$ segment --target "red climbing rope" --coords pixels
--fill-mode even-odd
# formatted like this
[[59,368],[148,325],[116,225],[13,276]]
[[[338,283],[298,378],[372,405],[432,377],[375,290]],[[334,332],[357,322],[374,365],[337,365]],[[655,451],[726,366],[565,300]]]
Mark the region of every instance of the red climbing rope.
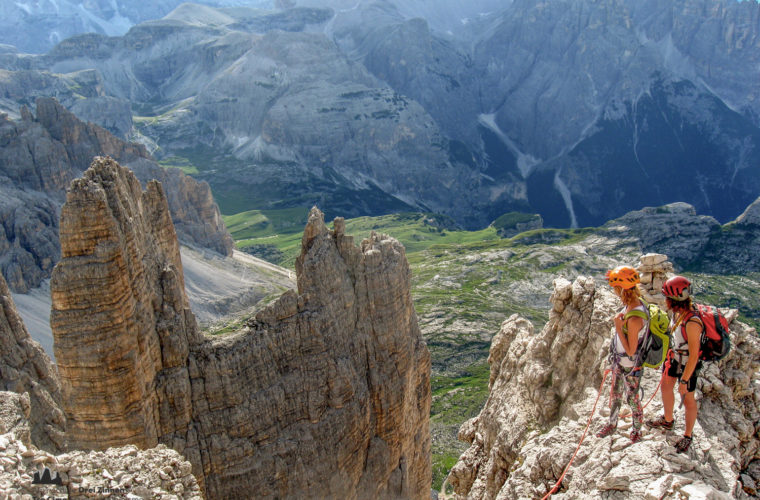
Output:
[[[663,370],[657,386],[648,401],[642,407],[642,413],[655,397],[657,395],[667,370]],[[626,419],[632,415],[629,414],[619,416],[622,419]],[[612,388],[611,386],[609,406],[611,407],[612,397]],[[613,376],[614,378],[614,373]]]
[[572,464],[577,454],[590,426],[593,417],[596,409],[597,404],[602,393],[602,389],[607,377],[611,371],[609,368],[605,370],[602,382],[599,388],[597,397],[593,407],[585,429],[573,455],[554,487],[544,496],[542,500],[546,500],[557,491],[565,476]]
[[662,375],[659,380],[658,384],[649,400],[647,402],[642,408],[642,412],[648,406],[657,394],[659,390],[666,373],[666,370],[662,370]]

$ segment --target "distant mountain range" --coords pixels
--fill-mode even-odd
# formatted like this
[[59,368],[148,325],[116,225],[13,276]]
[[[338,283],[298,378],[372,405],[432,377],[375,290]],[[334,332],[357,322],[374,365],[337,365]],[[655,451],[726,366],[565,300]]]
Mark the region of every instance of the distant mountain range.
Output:
[[[444,212],[466,227],[483,227],[507,211],[539,212],[547,226],[593,226],[632,210],[683,200],[723,223],[736,218],[760,193],[760,7],[755,1],[713,0],[634,0],[480,1],[465,7],[454,1],[302,1],[257,4],[265,9],[181,5],[160,20],[140,23],[121,36],[86,34],[64,40],[43,56],[25,55],[6,46],[0,56],[0,108],[12,116],[38,96],[53,95],[82,119],[94,121],[125,139],[139,140],[165,165],[175,165],[209,182],[223,212],[319,205],[329,215],[373,215],[407,209]],[[118,15],[137,23],[145,18],[127,16],[129,2],[115,3],[116,9],[101,8],[99,19]],[[167,12],[175,4],[158,2]]]
[[232,255],[233,242],[223,222],[208,185],[193,179],[176,169],[166,170],[156,164],[141,145],[124,142],[100,127],[79,120],[52,98],[39,98],[33,115],[27,107],[21,108],[21,120],[15,121],[0,114],[0,227],[0,269],[12,291],[23,293],[37,287],[50,276],[61,255],[59,240],[59,218],[69,184],[87,169],[95,156],[110,156],[128,164],[144,184],[154,178],[161,182],[166,193],[175,231],[183,243],[213,250],[222,255]]

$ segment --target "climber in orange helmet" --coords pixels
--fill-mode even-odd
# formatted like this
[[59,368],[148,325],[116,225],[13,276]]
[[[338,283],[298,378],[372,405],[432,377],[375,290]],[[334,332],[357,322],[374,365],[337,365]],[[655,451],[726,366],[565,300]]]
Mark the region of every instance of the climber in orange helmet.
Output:
[[639,387],[642,371],[637,355],[648,328],[648,316],[645,305],[641,300],[641,293],[638,286],[640,282],[638,271],[630,266],[620,266],[607,272],[606,276],[615,293],[621,300],[623,307],[614,318],[615,331],[610,345],[610,359],[612,366],[612,381],[611,410],[608,424],[597,433],[597,437],[605,437],[615,432],[624,389],[629,406],[632,411],[633,428],[629,437],[633,444],[641,439],[641,431],[643,416]]

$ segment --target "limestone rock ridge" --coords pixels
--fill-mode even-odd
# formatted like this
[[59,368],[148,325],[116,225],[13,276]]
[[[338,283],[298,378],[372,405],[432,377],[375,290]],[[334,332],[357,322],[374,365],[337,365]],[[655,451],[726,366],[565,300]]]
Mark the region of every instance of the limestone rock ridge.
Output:
[[[536,334],[531,323],[515,314],[506,320],[492,340],[489,359],[491,370],[488,399],[481,413],[461,426],[459,438],[470,444],[447,478],[458,498],[479,499],[541,498],[553,488],[573,455],[599,396],[597,412],[574,461],[556,494],[557,498],[692,498],[750,498],[757,493],[760,416],[760,341],[754,329],[736,319],[736,310],[724,311],[729,319],[733,349],[723,361],[704,365],[696,393],[700,407],[691,450],[686,454],[677,454],[673,445],[683,431],[683,413],[677,409],[675,430],[667,433],[645,429],[643,440],[632,445],[629,438],[630,418],[621,420],[613,436],[599,439],[594,433],[606,423],[608,380],[599,395],[612,329],[612,318],[619,304],[608,288],[597,288],[592,278],[580,276],[572,283],[562,278],[555,280],[549,322]],[[673,268],[661,255],[643,256],[641,266],[650,282],[658,281]],[[646,403],[657,389],[660,371],[646,370],[642,382]],[[645,411],[645,418],[662,414],[662,404],[657,394]]]
[[131,173],[111,159],[100,159],[70,189],[60,217],[62,256],[51,281],[53,304],[52,324],[72,447],[99,449],[132,444],[147,448],[163,443],[185,455],[208,498],[429,498],[431,474],[429,420],[430,403],[430,355],[418,327],[410,292],[410,272],[402,244],[389,236],[373,234],[356,247],[341,218],[328,230],[322,212],[312,208],[297,262],[298,292],[291,291],[249,320],[242,332],[218,338],[203,338],[198,332],[184,293],[178,248],[165,197],[158,183],[149,183],[145,193]]

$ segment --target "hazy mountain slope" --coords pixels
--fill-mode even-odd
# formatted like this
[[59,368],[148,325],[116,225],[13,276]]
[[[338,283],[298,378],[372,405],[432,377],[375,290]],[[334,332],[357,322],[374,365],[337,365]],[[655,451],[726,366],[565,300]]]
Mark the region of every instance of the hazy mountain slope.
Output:
[[[420,1],[316,1],[278,2],[279,11],[182,5],[162,20],[141,23],[120,38],[84,34],[64,41],[44,57],[0,53],[0,88],[9,88],[0,104],[7,109],[40,93],[58,92],[66,105],[88,119],[110,109],[109,129],[122,135],[129,131],[167,164],[185,165],[194,174],[209,181],[225,213],[310,206],[316,202],[331,214],[379,214],[412,208],[446,213],[467,227],[483,227],[503,213],[516,209],[541,213],[548,226],[594,225],[646,205],[685,201],[724,223],[735,218],[760,192],[758,103],[760,3],[729,0],[642,2],[626,0],[536,2],[529,0],[502,3],[497,11],[487,0],[464,7]],[[447,33],[442,21],[466,14],[465,28]]]
[[686,201],[726,222],[732,219],[760,193],[756,156],[758,149],[757,93],[760,21],[760,7],[757,3],[714,0],[695,2],[560,1],[547,3],[521,0],[479,20],[469,39],[475,49],[430,32],[422,20],[406,20],[390,2],[358,3],[355,9],[337,12],[330,31],[341,47],[397,90],[417,99],[448,134],[464,141],[497,187],[507,191],[514,202],[525,196],[532,209],[544,215],[548,225],[597,225],[610,217],[649,204]]
[[175,227],[183,242],[214,250],[224,255],[231,254],[233,243],[224,225],[208,185],[191,178],[176,169],[167,171],[155,164],[141,145],[124,142],[98,126],[81,121],[52,98],[39,98],[34,116],[27,108],[21,108],[21,120],[12,120],[0,113],[0,178],[4,181],[0,187],[0,224],[3,229],[0,233],[0,269],[14,292],[24,292],[37,286],[50,275],[60,256],[58,236],[60,209],[70,182],[81,174],[95,157],[108,155],[121,161],[135,170],[143,182],[158,178],[165,187]]
[[[610,114],[596,123],[594,130],[567,153],[544,163],[536,169],[529,179],[529,196],[538,212],[545,214],[548,225],[566,226],[571,224],[569,209],[563,213],[557,206],[571,207],[576,223],[582,225],[597,225],[603,223],[609,216],[640,208],[642,203],[656,205],[686,200],[695,206],[698,212],[712,215],[724,223],[733,219],[760,194],[760,129],[747,118],[734,112],[713,95],[700,90],[688,81],[655,81],[647,93],[632,102],[626,102],[622,112]],[[554,190],[553,196],[545,196],[559,183],[566,187],[570,195],[563,198],[560,190]]]
[[760,33],[760,6],[755,3],[720,0],[645,2],[615,0],[593,3],[569,0],[541,4],[532,0],[519,0],[499,14],[475,49],[475,62],[483,72],[482,88],[493,90],[484,94],[484,109],[497,112],[497,123],[524,152],[545,159],[557,154],[583,137],[587,128],[598,120],[611,103],[633,101],[650,89],[655,72],[672,79],[690,80],[703,91],[713,92],[733,109],[758,115],[757,88]]
[[705,1],[656,3],[617,1],[595,3],[571,1],[540,3],[525,0],[516,2],[496,17],[475,50],[475,64],[482,72],[483,106],[485,113],[493,113],[495,126],[506,135],[512,154],[533,157],[532,167],[522,171],[530,175],[528,197],[550,225],[595,225],[611,214],[618,215],[646,204],[686,201],[727,223],[759,194],[756,155],[759,148],[757,92],[760,27],[760,6],[754,2]]
[[[82,33],[91,32],[114,36],[122,35],[132,26],[140,22],[163,17],[183,2],[179,0],[156,0],[149,2],[138,0],[52,0],[32,1],[23,0],[12,2],[0,2],[0,43],[14,45],[22,51],[32,53],[44,53],[65,38]],[[263,5],[268,6],[273,2],[257,0],[248,0],[240,3],[253,6]],[[198,3],[217,5],[228,3],[223,1],[202,1]]]
[[[179,0],[160,0],[148,3],[137,0],[103,0],[87,2],[83,0],[8,1],[0,4],[0,43],[16,46],[23,52],[44,53],[65,38],[87,32],[91,32],[114,36],[124,35],[131,26],[145,21],[162,18],[177,8],[189,5]],[[442,32],[459,33],[466,30],[473,20],[486,13],[497,10],[506,4],[501,0],[477,0],[468,2],[432,0],[394,0],[394,4],[406,18],[419,17],[427,19],[436,30]],[[260,8],[272,11],[293,6],[328,7],[339,11],[352,9],[363,0],[198,0],[195,4],[232,9],[236,7]]]
[[[293,272],[246,255],[236,255],[236,258],[224,257],[215,253],[183,246],[181,251],[186,293],[192,310],[202,328],[207,329],[213,326],[215,330],[250,314],[259,307],[263,307],[269,299],[295,287]],[[45,280],[41,286],[24,294],[16,293],[12,295],[17,310],[33,339],[39,342],[49,357],[55,361],[52,331],[50,325],[51,302],[49,280]]]
[[488,222],[479,209],[471,208],[491,201],[472,157],[462,153],[440,131],[433,119],[418,103],[388,88],[361,65],[349,60],[324,34],[270,30],[270,22],[280,26],[284,21],[324,24],[318,10],[293,9],[279,16],[258,16],[256,24],[250,20],[251,11],[225,10],[236,15],[234,24],[218,25],[230,21],[219,12],[208,9],[191,18],[179,12],[161,21],[147,22],[135,27],[119,39],[87,34],[65,40],[47,55],[23,60],[30,69],[71,75],[94,69],[100,77],[97,87],[100,95],[130,102],[140,115],[133,118],[136,131],[161,157],[180,157],[193,164],[210,183],[226,212],[271,206],[307,206],[317,202],[330,211],[344,208],[346,214],[379,213],[414,206],[448,213],[477,224]]

